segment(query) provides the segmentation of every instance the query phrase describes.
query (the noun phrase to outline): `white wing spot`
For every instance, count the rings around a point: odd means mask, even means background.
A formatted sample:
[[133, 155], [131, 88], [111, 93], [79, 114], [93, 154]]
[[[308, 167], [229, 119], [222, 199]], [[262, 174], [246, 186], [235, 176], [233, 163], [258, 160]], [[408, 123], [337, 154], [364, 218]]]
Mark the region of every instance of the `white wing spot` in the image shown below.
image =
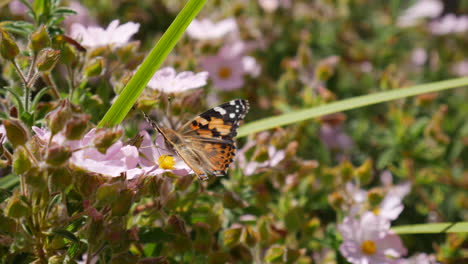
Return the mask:
[[236, 100], [232, 100], [231, 102], [230, 100], [230, 105], [236, 105]]
[[236, 115], [234, 113], [230, 113], [229, 116], [231, 119], [234, 119]]
[[226, 114], [226, 110], [220, 107], [216, 107], [214, 108], [213, 109], [213, 110], [221, 114], [221, 115], [225, 115]]

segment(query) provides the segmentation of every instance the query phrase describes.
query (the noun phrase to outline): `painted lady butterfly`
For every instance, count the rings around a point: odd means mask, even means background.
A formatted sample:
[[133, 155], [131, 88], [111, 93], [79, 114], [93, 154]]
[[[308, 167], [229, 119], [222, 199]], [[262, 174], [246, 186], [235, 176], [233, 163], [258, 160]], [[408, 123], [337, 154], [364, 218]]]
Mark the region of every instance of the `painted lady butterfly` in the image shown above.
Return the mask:
[[161, 127], [155, 122], [144, 112], [145, 117], [155, 130], [162, 134], [166, 142], [184, 161], [195, 173], [199, 179], [204, 181], [208, 179], [210, 175], [219, 176], [225, 176], [229, 167], [233, 160], [236, 148], [233, 138], [236, 136], [240, 121], [242, 121], [249, 109], [249, 105], [247, 100], [239, 99], [235, 99], [211, 109], [197, 116], [179, 128], [175, 130], [169, 128]]

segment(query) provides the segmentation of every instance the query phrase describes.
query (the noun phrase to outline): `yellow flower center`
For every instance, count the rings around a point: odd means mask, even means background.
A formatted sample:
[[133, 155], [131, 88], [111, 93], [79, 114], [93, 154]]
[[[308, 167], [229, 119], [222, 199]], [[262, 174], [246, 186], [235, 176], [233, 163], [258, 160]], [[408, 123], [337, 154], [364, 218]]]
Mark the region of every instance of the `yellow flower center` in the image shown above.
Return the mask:
[[378, 208], [376, 208], [372, 210], [375, 215], [378, 216], [380, 212], [380, 209]]
[[219, 77], [223, 79], [226, 79], [230, 77], [231, 75], [231, 69], [228, 67], [221, 67], [218, 72]]
[[164, 169], [173, 170], [175, 165], [175, 161], [173, 157], [168, 155], [161, 155], [158, 159], [158, 163], [160, 167], [160, 168]]
[[367, 240], [363, 242], [361, 246], [361, 249], [363, 253], [368, 255], [372, 255], [376, 252], [377, 248], [375, 243], [374, 242], [370, 240]]

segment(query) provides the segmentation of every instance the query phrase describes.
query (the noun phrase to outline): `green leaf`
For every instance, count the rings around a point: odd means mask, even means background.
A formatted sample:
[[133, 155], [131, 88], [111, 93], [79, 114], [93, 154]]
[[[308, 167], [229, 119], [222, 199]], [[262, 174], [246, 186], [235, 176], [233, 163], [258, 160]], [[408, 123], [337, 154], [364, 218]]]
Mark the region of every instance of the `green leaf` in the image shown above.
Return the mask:
[[22, 21], [5, 21], [0, 23], [0, 28], [6, 31], [13, 33], [19, 34], [26, 37], [30, 35], [29, 34], [33, 32], [35, 28], [34, 25], [28, 22]]
[[228, 229], [223, 232], [224, 247], [225, 246], [231, 248], [235, 246], [240, 243], [240, 239], [242, 232], [242, 228], [231, 228], [233, 229]]
[[12, 174], [7, 175], [7, 176], [0, 178], [0, 188], [10, 190], [14, 188], [19, 185], [20, 181], [19, 176]]
[[191, 22], [199, 12], [207, 0], [190, 0], [181, 11], [167, 30], [145, 59], [133, 77], [132, 77], [115, 102], [108, 111], [98, 125], [98, 127], [111, 127], [120, 124], [128, 113], [151, 78], [175, 45]]
[[421, 224], [410, 225], [394, 227], [392, 229], [395, 233], [400, 234], [419, 234], [442, 233], [468, 233], [468, 222], [459, 222], [455, 223], [443, 223]]
[[63, 229], [57, 229], [52, 231], [53, 234], [60, 236], [69, 240], [72, 242], [77, 243], [79, 243], [79, 239], [71, 232], [67, 230]]
[[139, 237], [141, 242], [146, 243], [153, 243], [166, 242], [173, 241], [173, 240], [175, 236], [171, 234], [166, 232], [161, 228], [151, 228], [143, 227], [145, 228], [140, 228], [139, 233]]
[[382, 92], [356, 97], [335, 102], [311, 108], [288, 113], [278, 116], [270, 117], [246, 124], [240, 127], [238, 133], [238, 137], [242, 137], [251, 134], [267, 130], [274, 128], [291, 124], [313, 118], [366, 106], [412, 96], [455, 88], [468, 85], [468, 77], [460, 78], [409, 87], [410, 88], [405, 88]]

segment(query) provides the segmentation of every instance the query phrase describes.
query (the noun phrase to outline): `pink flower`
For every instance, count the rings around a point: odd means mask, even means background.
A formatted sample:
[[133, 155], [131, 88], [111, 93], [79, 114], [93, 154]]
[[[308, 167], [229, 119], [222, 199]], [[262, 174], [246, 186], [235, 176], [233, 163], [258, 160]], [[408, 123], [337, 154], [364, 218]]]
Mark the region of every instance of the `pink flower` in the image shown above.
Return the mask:
[[118, 47], [128, 43], [130, 39], [134, 34], [138, 32], [139, 27], [139, 23], [128, 22], [119, 26], [119, 20], [113, 20], [106, 29], [99, 27], [91, 26], [87, 28], [80, 24], [73, 24], [71, 27], [71, 36], [79, 41], [83, 46], [91, 48], [95, 48], [105, 46], [111, 46]]
[[189, 36], [195, 39], [204, 40], [213, 39], [217, 39], [222, 37], [230, 33], [237, 32], [238, 29], [236, 21], [234, 18], [229, 18], [215, 23], [208, 19], [201, 19], [203, 20], [194, 19], [188, 27], [186, 31]]
[[[21, 1], [17, 0], [14, 0], [9, 3], [9, 7], [11, 14], [16, 15], [26, 15], [26, 13], [28, 10], [28, 9]], [[33, 1], [29, 0], [28, 2], [32, 2]]]
[[0, 135], [1, 133], [0, 140], [0, 144], [4, 144], [5, 143], [7, 138], [6, 137], [6, 132], [5, 128], [3, 124], [0, 124]]
[[339, 249], [342, 255], [350, 262], [354, 264], [370, 264], [374, 263], [385, 264], [398, 264], [398, 258], [406, 254], [407, 250], [403, 245], [399, 237], [389, 230], [389, 223], [385, 220], [371, 213], [364, 213], [359, 220], [352, 217], [346, 217], [343, 222], [337, 227], [344, 240]]
[[397, 198], [402, 199], [407, 195], [408, 195], [411, 190], [411, 182], [405, 182], [401, 184], [395, 185], [393, 183], [393, 177], [390, 171], [386, 170], [381, 173], [380, 177], [383, 187], [387, 189], [388, 194], [394, 196], [399, 197]]
[[166, 145], [164, 139], [162, 135], [158, 133], [156, 140], [156, 144], [154, 144], [150, 136], [147, 131], [143, 131], [139, 134], [143, 136], [143, 140], [140, 149], [139, 165], [143, 168], [146, 172], [147, 170], [149, 175], [155, 175], [160, 174], [166, 172], [170, 172], [176, 175], [180, 176], [184, 176], [188, 174], [192, 173], [191, 168], [186, 165], [184, 161], [175, 153], [169, 150]]
[[291, 0], [258, 0], [258, 2], [261, 8], [265, 10], [267, 12], [274, 12], [278, 7], [289, 8], [291, 5]]
[[421, 48], [417, 48], [412, 51], [411, 58], [412, 63], [418, 66], [424, 65], [426, 63], [428, 56], [427, 52], [425, 49]]
[[468, 76], [468, 60], [464, 60], [462, 61], [461, 61], [452, 66], [452, 69], [451, 69], [453, 73], [459, 76]]
[[100, 153], [97, 149], [92, 146], [93, 139], [96, 136], [95, 129], [93, 129], [85, 135], [82, 140], [80, 140], [76, 147], [81, 150], [74, 151], [70, 161], [71, 164], [91, 172], [99, 173], [108, 176], [116, 177], [122, 173], [127, 171], [127, 178], [133, 178], [138, 174], [137, 171], [130, 171], [137, 168], [138, 160], [138, 151], [135, 146], [123, 145], [122, 141], [118, 141], [108, 148], [105, 154]]
[[234, 42], [236, 43], [223, 46], [215, 56], [210, 56], [202, 58], [201, 62], [201, 66], [210, 73], [210, 78], [212, 79], [214, 86], [222, 90], [227, 91], [235, 90], [241, 88], [244, 84], [244, 74], [250, 74], [255, 77], [259, 74], [260, 68], [253, 57], [244, 56], [246, 45], [242, 42]]
[[414, 26], [418, 21], [424, 18], [433, 18], [437, 17], [442, 13], [443, 9], [443, 5], [441, 1], [437, 0], [419, 0], [412, 6], [404, 11], [402, 15], [398, 19], [398, 25], [402, 27]]
[[434, 21], [429, 25], [430, 29], [431, 32], [436, 35], [444, 35], [454, 33], [460, 33], [468, 31], [468, 16], [460, 16], [458, 17], [453, 14], [448, 14], [443, 17], [439, 19]]
[[322, 123], [320, 129], [319, 136], [322, 141], [328, 149], [344, 151], [348, 150], [352, 147], [353, 143], [351, 137], [346, 134], [343, 130], [341, 125], [335, 125], [326, 123]]
[[[105, 154], [100, 153], [93, 145], [93, 141], [96, 135], [96, 130], [92, 129], [80, 140], [71, 141], [66, 139], [65, 136], [59, 133], [52, 138], [52, 143], [68, 147], [73, 152], [69, 161], [71, 165], [87, 171], [101, 174], [107, 176], [115, 177], [125, 172], [127, 176], [127, 179], [131, 179], [146, 172], [147, 171], [137, 168], [138, 162], [138, 151], [136, 147], [128, 145], [123, 145], [122, 141], [118, 141], [108, 148]], [[51, 134], [47, 129], [43, 128], [33, 127], [33, 130], [41, 141], [45, 144], [48, 144]]]
[[186, 71], [178, 73], [176, 73], [175, 69], [171, 67], [166, 67], [161, 69], [156, 72], [148, 83], [148, 87], [154, 90], [158, 90], [165, 93], [179, 93], [206, 85], [208, 76], [208, 72], [200, 72], [196, 74], [190, 71]]
[[268, 155], [268, 159], [262, 162], [252, 161], [247, 161], [245, 154], [248, 150], [255, 146], [255, 141], [249, 141], [238, 153], [237, 158], [238, 162], [238, 166], [243, 169], [244, 174], [248, 176], [254, 174], [258, 169], [267, 168], [271, 168], [276, 166], [285, 158], [286, 154], [284, 150], [277, 150], [274, 146], [270, 145], [267, 149]]
[[407, 259], [400, 259], [398, 262], [398, 264], [438, 264], [434, 255], [429, 255], [425, 253], [419, 253]]
[[95, 20], [91, 17], [87, 8], [80, 4], [80, 2], [76, 1], [72, 1], [70, 2], [69, 3], [69, 8], [76, 12], [76, 14], [73, 14], [66, 16], [63, 22], [66, 28], [70, 29], [72, 25], [76, 23], [85, 26], [93, 25], [96, 24]]

